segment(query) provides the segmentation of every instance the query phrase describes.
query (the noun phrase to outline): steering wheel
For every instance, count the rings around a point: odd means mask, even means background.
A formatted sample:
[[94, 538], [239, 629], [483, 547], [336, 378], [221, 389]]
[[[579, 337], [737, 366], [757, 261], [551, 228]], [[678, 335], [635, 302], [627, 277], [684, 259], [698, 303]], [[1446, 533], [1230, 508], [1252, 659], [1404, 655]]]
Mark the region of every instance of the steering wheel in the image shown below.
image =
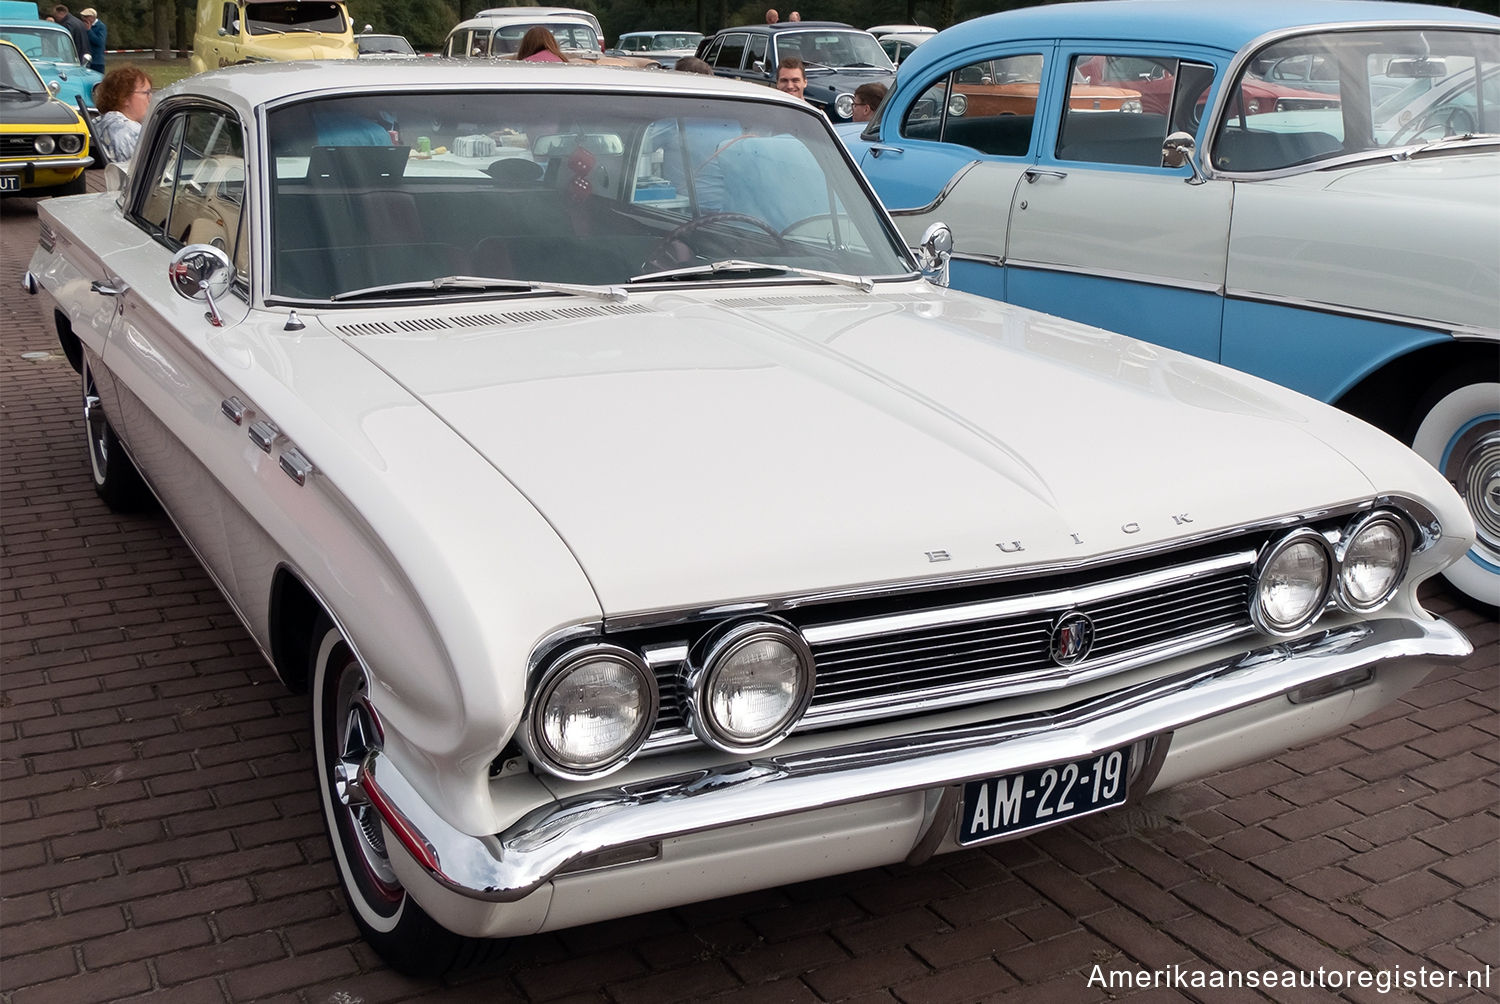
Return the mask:
[[[1476, 121], [1469, 111], [1456, 105], [1451, 105], [1446, 108], [1437, 108], [1424, 115], [1411, 130], [1408, 140], [1429, 139], [1439, 139], [1459, 135], [1469, 134], [1476, 131]], [[1435, 132], [1440, 129], [1442, 133], [1428, 137], [1428, 132]]]
[[785, 238], [771, 224], [758, 217], [737, 212], [720, 211], [710, 212], [686, 221], [673, 229], [663, 237], [642, 264], [642, 269], [647, 272], [665, 270], [691, 260], [692, 250], [685, 239], [699, 229], [717, 223], [733, 222], [747, 224], [773, 238], [781, 249], [786, 247]]

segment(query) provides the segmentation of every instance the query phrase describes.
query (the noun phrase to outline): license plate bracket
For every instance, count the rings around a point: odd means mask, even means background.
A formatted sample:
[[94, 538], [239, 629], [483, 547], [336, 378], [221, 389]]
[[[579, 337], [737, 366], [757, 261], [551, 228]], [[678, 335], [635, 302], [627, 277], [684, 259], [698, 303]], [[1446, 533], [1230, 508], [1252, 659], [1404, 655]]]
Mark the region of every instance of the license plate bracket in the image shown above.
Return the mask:
[[964, 784], [958, 824], [957, 842], [963, 846], [1037, 830], [1125, 803], [1130, 762], [1129, 746], [1086, 758], [968, 782]]

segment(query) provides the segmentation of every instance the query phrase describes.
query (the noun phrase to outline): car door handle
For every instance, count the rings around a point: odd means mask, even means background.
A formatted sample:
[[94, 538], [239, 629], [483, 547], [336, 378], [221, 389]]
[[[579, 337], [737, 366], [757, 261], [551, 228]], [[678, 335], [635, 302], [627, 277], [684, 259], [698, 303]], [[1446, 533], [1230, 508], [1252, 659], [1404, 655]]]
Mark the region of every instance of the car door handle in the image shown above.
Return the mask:
[[108, 296], [119, 296], [126, 292], [129, 287], [123, 283], [113, 285], [107, 282], [100, 280], [96, 280], [92, 282], [90, 287], [93, 292]]
[[1023, 173], [1027, 182], [1034, 184], [1039, 177], [1048, 177], [1060, 179], [1066, 178], [1067, 173], [1063, 171], [1045, 169], [1029, 168]]
[[903, 148], [876, 144], [871, 144], [870, 149], [873, 156], [877, 158], [883, 153], [890, 153], [898, 156], [904, 152]]

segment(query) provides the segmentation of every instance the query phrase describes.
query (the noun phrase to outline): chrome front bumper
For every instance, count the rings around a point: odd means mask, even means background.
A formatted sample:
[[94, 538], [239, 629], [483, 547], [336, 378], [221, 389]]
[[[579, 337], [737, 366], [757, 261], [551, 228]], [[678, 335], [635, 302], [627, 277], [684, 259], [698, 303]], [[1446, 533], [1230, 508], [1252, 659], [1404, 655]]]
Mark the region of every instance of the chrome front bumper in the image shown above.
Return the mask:
[[598, 791], [538, 808], [498, 835], [472, 838], [445, 823], [382, 753], [373, 751], [356, 772], [355, 785], [380, 811], [390, 831], [437, 882], [461, 895], [488, 902], [512, 902], [527, 896], [577, 861], [608, 851], [804, 811], [955, 784], [1083, 758], [1157, 736], [1360, 669], [1462, 659], [1473, 651], [1465, 635], [1445, 621], [1376, 620], [1258, 649], [1231, 659], [1106, 694], [1056, 711], [782, 756], [771, 756]]

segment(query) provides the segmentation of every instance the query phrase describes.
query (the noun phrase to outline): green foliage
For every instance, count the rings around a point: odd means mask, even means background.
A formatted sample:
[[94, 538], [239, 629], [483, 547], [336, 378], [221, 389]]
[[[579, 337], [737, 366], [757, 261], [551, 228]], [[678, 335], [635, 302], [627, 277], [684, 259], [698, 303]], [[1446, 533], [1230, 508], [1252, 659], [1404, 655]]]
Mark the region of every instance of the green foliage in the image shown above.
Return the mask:
[[[652, 29], [683, 29], [713, 31], [728, 25], [762, 23], [766, 8], [774, 4], [784, 18], [791, 10], [799, 10], [804, 20], [839, 20], [862, 28], [881, 23], [916, 23], [940, 27], [999, 10], [1036, 5], [1044, 0], [792, 0], [576, 0], [571, 4], [592, 11], [601, 18], [610, 45], [623, 32]], [[375, 31], [406, 35], [419, 50], [437, 51], [451, 27], [485, 7], [530, 4], [535, 0], [347, 0], [356, 31], [370, 23]], [[88, 5], [96, 6], [109, 29], [109, 46], [113, 49], [149, 49], [154, 43], [155, 8], [161, 8], [174, 34], [172, 41], [177, 49], [188, 49], [197, 0], [91, 0]], [[1418, 0], [1442, 6], [1493, 12], [1496, 0]]]

